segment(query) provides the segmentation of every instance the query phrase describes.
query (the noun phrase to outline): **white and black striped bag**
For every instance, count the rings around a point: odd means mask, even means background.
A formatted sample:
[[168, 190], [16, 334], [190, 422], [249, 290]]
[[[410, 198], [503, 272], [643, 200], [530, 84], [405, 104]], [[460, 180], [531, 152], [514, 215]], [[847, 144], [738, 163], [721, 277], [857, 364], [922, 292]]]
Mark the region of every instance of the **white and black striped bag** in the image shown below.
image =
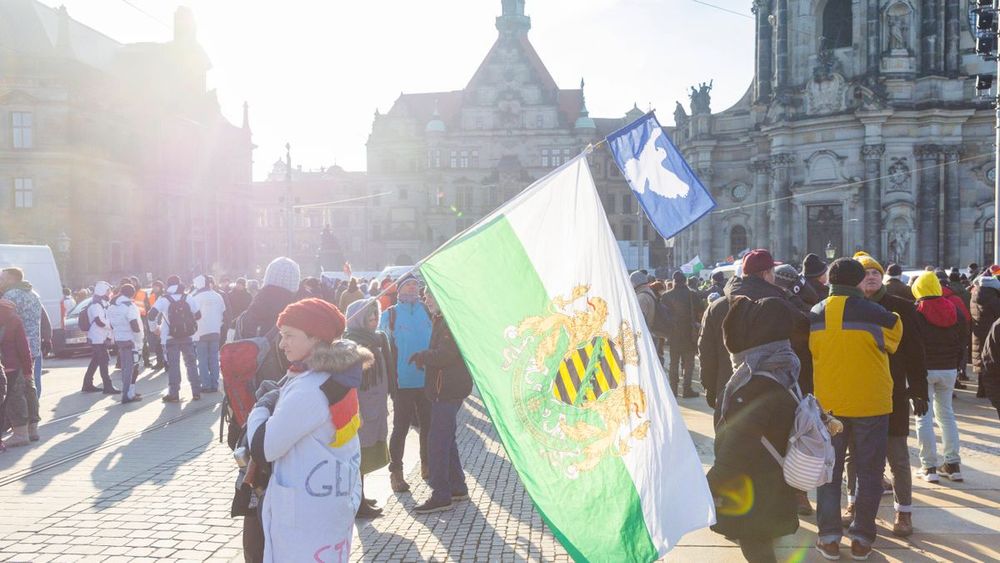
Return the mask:
[[[765, 436], [760, 437], [762, 444], [782, 468], [785, 481], [788, 485], [799, 490], [808, 491], [831, 482], [835, 460], [835, 453], [829, 432], [822, 418], [822, 409], [817, 399], [811, 394], [803, 396], [798, 386], [788, 390], [798, 403], [795, 414], [795, 421], [789, 437], [785, 457], [781, 456], [771, 442]], [[768, 372], [755, 372], [770, 377]]]

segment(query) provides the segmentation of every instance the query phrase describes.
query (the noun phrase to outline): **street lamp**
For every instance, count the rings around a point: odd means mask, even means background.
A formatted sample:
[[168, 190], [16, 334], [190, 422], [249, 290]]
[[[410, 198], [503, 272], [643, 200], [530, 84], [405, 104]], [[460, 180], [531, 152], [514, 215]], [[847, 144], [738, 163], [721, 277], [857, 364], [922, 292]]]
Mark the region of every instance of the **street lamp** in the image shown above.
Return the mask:
[[832, 245], [832, 241], [829, 241], [825, 248], [825, 255], [828, 260], [832, 260], [836, 257], [837, 249]]

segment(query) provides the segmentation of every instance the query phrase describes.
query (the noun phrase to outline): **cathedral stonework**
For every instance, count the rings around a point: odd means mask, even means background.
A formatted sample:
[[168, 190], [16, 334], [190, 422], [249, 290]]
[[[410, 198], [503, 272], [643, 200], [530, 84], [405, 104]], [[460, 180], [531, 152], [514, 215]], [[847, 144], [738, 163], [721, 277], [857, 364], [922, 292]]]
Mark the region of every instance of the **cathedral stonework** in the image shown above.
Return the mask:
[[[703, 220], [708, 226], [685, 230], [674, 244], [677, 259], [699, 255], [707, 262], [731, 256], [749, 232], [749, 246], [771, 247], [778, 259], [797, 262], [810, 252], [822, 256], [829, 243], [843, 256], [861, 250], [913, 269], [929, 264], [952, 266], [971, 262], [992, 263], [993, 115], [986, 97], [978, 97], [971, 76], [990, 69], [974, 52], [974, 40], [959, 2], [918, 3], [905, 0], [755, 0], [753, 8], [756, 19], [755, 79], [741, 100], [727, 110], [702, 116], [702, 123], [678, 110], [672, 136], [694, 168], [711, 167], [712, 179], [704, 179], [720, 206]], [[739, 183], [752, 186], [750, 198], [731, 189]]]

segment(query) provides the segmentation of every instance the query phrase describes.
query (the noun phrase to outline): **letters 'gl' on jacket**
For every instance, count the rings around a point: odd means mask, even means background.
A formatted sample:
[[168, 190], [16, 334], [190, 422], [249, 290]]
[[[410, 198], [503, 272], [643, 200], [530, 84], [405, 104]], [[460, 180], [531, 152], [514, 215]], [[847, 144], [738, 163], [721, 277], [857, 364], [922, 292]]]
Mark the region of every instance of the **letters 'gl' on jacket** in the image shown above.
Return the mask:
[[893, 383], [889, 368], [888, 354], [895, 353], [902, 337], [903, 329], [899, 316], [862, 297], [833, 294], [812, 308], [810, 315], [810, 334], [809, 345], [813, 360], [815, 395], [824, 409], [845, 417], [864, 417], [886, 415], [893, 411], [892, 397]]
[[[408, 361], [413, 354], [425, 350], [429, 347], [432, 328], [432, 322], [425, 306], [421, 303], [404, 303], [400, 302], [382, 313], [378, 328], [389, 336], [395, 357], [398, 377], [398, 387], [402, 389], [419, 389], [425, 386], [425, 372]], [[394, 324], [390, 319], [395, 316]]]

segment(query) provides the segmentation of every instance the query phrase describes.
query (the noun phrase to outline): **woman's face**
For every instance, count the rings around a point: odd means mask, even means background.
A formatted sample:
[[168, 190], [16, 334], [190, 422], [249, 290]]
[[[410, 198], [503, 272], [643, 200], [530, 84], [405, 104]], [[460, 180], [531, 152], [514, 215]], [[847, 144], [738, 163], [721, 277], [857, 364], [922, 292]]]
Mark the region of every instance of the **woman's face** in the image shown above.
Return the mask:
[[379, 322], [379, 316], [377, 310], [373, 307], [368, 310], [365, 322], [365, 324], [368, 330], [374, 331], [377, 329]]
[[303, 331], [297, 328], [289, 326], [283, 326], [279, 329], [281, 338], [279, 346], [289, 361], [293, 362], [298, 361], [304, 361], [309, 358], [315, 345], [318, 341], [314, 338], [309, 336]]

